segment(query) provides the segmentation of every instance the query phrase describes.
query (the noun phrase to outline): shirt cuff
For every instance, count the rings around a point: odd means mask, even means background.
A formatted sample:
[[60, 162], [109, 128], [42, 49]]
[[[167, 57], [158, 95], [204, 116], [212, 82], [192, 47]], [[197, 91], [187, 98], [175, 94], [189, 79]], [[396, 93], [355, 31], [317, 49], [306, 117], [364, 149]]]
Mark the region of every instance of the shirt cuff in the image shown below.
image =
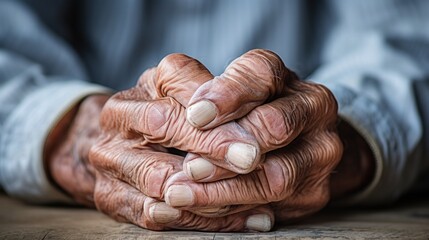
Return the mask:
[[406, 155], [405, 149], [400, 146], [405, 146], [398, 130], [397, 125], [386, 110], [378, 104], [365, 96], [357, 94], [344, 86], [332, 84], [326, 84], [328, 88], [332, 91], [338, 102], [339, 106], [339, 117], [348, 122], [367, 142], [371, 149], [375, 160], [375, 172], [372, 181], [363, 189], [333, 204], [338, 205], [363, 205], [367, 206], [385, 204], [391, 203], [399, 197], [403, 190], [406, 181], [401, 182], [400, 176], [404, 166], [403, 161]]
[[96, 94], [106, 94], [110, 92], [108, 89], [100, 86], [78, 81], [71, 81], [69, 82], [53, 83], [45, 86], [32, 93], [24, 99], [2, 126], [3, 130], [2, 136], [0, 136], [0, 179], [5, 191], [10, 195], [34, 203], [61, 202], [69, 202], [72, 200], [56, 188], [49, 180], [45, 172], [43, 157], [43, 151], [46, 138], [51, 130], [61, 118], [66, 113], [83, 98], [89, 95]]

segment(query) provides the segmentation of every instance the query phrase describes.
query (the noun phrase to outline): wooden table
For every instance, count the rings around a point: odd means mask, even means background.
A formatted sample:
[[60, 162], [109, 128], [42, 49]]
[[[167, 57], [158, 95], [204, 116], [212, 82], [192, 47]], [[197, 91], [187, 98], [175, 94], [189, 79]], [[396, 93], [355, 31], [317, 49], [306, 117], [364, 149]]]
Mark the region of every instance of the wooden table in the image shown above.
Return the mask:
[[0, 194], [0, 239], [177, 239], [292, 239], [419, 239], [429, 239], [429, 197], [417, 200], [410, 198], [390, 208], [374, 210], [363, 209], [345, 210], [326, 210], [295, 225], [277, 226], [274, 231], [267, 233], [222, 233], [187, 231], [156, 232], [147, 230], [128, 224], [118, 223], [99, 213], [94, 210], [71, 207], [31, 206], [9, 198]]

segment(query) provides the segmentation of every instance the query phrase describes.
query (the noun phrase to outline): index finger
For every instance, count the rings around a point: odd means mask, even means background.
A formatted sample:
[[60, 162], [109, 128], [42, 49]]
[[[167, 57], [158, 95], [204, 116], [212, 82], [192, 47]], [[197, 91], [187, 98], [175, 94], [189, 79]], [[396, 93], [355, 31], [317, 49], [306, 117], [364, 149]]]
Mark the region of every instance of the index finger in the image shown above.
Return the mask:
[[101, 127], [107, 131], [118, 131], [124, 136], [143, 136], [145, 140], [168, 147], [172, 147], [177, 148], [183, 151], [196, 153], [213, 161], [212, 163], [238, 173], [247, 173], [251, 171], [258, 165], [261, 160], [261, 155], [258, 143], [255, 138], [235, 122], [231, 122], [210, 130], [204, 131], [194, 128], [186, 121], [184, 108], [178, 102], [171, 98], [163, 98], [158, 100], [146, 101], [134, 101], [131, 89], [129, 94], [125, 92], [114, 95], [105, 105], [101, 114], [100, 119]]
[[[295, 81], [289, 85], [289, 92], [286, 97], [279, 98], [269, 103], [257, 107], [244, 117], [236, 122], [247, 132], [255, 138], [262, 154], [269, 152], [286, 146], [299, 136], [303, 136], [312, 133], [312, 134], [325, 131], [334, 131], [337, 114], [337, 105], [333, 96], [328, 89], [320, 85]], [[213, 166], [206, 160], [193, 157], [188, 154], [184, 162], [184, 170], [193, 180], [206, 181], [213, 181], [233, 176], [233, 174], [223, 169]], [[216, 130], [227, 125], [222, 125], [212, 130]]]
[[182, 106], [187, 107], [190, 99], [197, 89], [206, 82], [212, 79], [214, 77], [205, 66], [197, 60], [193, 58], [183, 54], [174, 53], [166, 56], [160, 62], [157, 67], [146, 70], [139, 78], [137, 85], [143, 92], [147, 92], [148, 98], [144, 100], [157, 99], [164, 97], [171, 97], [178, 101]]
[[226, 216], [214, 218], [200, 216], [190, 212], [173, 208], [162, 202], [158, 201], [143, 194], [131, 186], [121, 181], [110, 179], [98, 173], [94, 196], [97, 209], [117, 220], [123, 222], [130, 222], [144, 228], [155, 230], [184, 229], [206, 231], [220, 231], [224, 232], [239, 231], [258, 231], [265, 232], [271, 230], [274, 224], [274, 215], [271, 209], [267, 206], [261, 206], [245, 211], [236, 213]]

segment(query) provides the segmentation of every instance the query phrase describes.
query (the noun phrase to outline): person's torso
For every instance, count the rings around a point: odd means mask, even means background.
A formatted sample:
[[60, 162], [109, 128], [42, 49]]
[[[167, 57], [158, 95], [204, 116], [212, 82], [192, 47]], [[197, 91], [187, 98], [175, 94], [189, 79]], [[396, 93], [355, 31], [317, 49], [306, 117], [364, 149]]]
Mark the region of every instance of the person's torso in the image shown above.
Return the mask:
[[56, 3], [58, 9], [56, 14], [43, 14], [45, 18], [59, 18], [58, 15], [63, 14], [62, 19], [65, 24], [52, 24], [52, 19], [45, 19], [52, 29], [67, 39], [78, 52], [86, 65], [90, 80], [119, 90], [133, 86], [139, 76], [145, 69], [155, 66], [166, 55], [177, 52], [186, 54], [199, 60], [215, 75], [219, 75], [232, 60], [251, 49], [258, 48], [270, 49], [280, 55], [287, 66], [304, 78], [319, 65], [321, 46], [330, 20], [323, 4], [309, 1], [295, 1], [273, 0], [269, 1], [251, 0], [244, 1], [234, 0], [207, 1], [191, 0], [149, 1], [98, 0], [71, 2], [64, 0]]

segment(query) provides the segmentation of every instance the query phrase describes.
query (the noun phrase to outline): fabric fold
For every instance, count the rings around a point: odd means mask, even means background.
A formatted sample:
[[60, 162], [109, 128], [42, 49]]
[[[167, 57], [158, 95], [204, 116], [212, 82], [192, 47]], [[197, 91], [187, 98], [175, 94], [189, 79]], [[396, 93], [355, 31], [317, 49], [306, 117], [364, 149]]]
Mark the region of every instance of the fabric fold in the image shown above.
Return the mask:
[[60, 202], [68, 202], [71, 200], [66, 196], [49, 181], [45, 171], [43, 159], [43, 152], [45, 141], [50, 131], [61, 118], [66, 113], [76, 104], [85, 97], [92, 94], [106, 94], [110, 92], [108, 89], [100, 86], [78, 81], [68, 81], [48, 84], [38, 89], [30, 94], [21, 102], [4, 123], [3, 128], [2, 136], [0, 136], [0, 180], [5, 190], [9, 195], [35, 203]]

